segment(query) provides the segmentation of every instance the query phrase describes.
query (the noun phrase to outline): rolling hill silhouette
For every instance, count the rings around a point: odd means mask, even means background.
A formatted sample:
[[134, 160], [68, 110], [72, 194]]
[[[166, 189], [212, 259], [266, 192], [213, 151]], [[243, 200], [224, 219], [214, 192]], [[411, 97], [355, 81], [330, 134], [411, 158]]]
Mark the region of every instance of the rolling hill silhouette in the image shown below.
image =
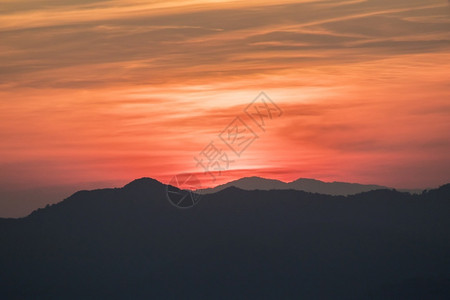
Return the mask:
[[166, 186], [153, 179], [143, 178], [134, 181], [121, 188], [78, 192], [61, 202], [35, 211], [27, 217], [19, 219], [0, 219], [0, 299], [267, 299], [449, 299], [450, 292], [450, 184], [416, 195], [390, 190], [377, 190], [344, 197], [316, 194], [294, 190], [246, 191], [232, 186], [216, 193], [204, 195], [194, 208], [179, 211], [166, 200]]
[[[338, 182], [324, 182], [319, 180], [304, 178], [300, 178], [291, 182], [284, 182], [279, 180], [269, 179], [258, 177], [245, 177], [228, 183], [211, 188], [196, 191], [201, 194], [208, 194], [217, 192], [230, 187], [237, 187], [244, 190], [271, 190], [275, 189], [280, 190], [290, 189], [329, 195], [341, 195], [345, 196], [374, 190], [387, 189], [392, 189], [388, 187], [376, 185], [366, 185], [354, 183]], [[418, 193], [422, 190], [401, 190], [413, 193]]]

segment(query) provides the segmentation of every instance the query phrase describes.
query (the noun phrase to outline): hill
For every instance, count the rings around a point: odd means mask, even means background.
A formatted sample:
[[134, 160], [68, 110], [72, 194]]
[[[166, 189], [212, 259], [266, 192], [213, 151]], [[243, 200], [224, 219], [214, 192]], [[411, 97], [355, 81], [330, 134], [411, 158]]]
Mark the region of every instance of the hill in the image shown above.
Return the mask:
[[416, 195], [389, 190], [378, 190], [345, 197], [316, 194], [293, 190], [247, 191], [232, 187], [213, 194], [203, 195], [200, 202], [191, 209], [183, 210], [176, 209], [166, 200], [166, 186], [153, 179], [144, 178], [132, 182], [122, 188], [78, 192], [61, 202], [36, 211], [23, 219], [0, 219], [0, 298], [5, 299], [145, 299], [319, 299], [448, 299], [450, 292], [450, 185]]
[[[291, 182], [284, 182], [279, 180], [269, 179], [258, 177], [245, 177], [213, 188], [198, 190], [197, 192], [201, 194], [208, 194], [217, 192], [230, 187], [237, 187], [244, 190], [286, 190], [290, 189], [329, 195], [341, 195], [345, 196], [374, 190], [387, 189], [392, 189], [388, 187], [376, 185], [366, 185], [354, 183], [338, 182], [324, 182], [319, 180], [304, 178], [300, 178]], [[403, 190], [405, 191], [414, 193], [418, 193], [420, 190]]]

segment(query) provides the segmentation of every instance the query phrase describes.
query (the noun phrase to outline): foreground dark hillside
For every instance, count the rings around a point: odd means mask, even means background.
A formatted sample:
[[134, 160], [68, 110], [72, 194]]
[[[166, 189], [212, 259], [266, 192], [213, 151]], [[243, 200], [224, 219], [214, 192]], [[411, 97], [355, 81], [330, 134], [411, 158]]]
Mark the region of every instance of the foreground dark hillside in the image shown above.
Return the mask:
[[417, 196], [385, 189], [346, 197], [315, 194], [292, 190], [274, 191], [245, 191], [235, 188], [229, 188], [215, 194], [205, 195], [196, 207], [185, 210], [177, 210], [166, 200], [166, 187], [153, 179], [139, 179], [122, 188], [79, 192], [60, 203], [41, 209], [22, 219], [0, 219], [0, 299], [299, 299], [450, 299], [450, 184]]

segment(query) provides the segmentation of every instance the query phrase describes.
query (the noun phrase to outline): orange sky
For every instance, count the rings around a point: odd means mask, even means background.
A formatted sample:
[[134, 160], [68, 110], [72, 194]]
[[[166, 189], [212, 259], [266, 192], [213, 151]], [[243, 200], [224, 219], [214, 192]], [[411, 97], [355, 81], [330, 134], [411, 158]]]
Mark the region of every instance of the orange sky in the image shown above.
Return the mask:
[[[0, 210], [13, 210], [14, 191], [53, 186], [67, 186], [74, 191], [81, 187], [119, 186], [133, 179], [146, 176], [166, 182], [175, 174], [183, 172], [202, 172], [193, 159], [212, 141], [216, 142], [234, 160], [215, 182], [204, 180], [205, 187], [241, 177], [257, 175], [289, 181], [300, 177], [377, 184], [401, 188], [435, 187], [450, 181], [450, 8], [447, 0], [289, 1], [64, 1], [48, 0], [36, 1], [6, 0], [0, 8], [0, 184]], [[283, 110], [282, 116], [269, 121], [264, 132], [247, 120], [259, 137], [237, 158], [217, 137], [262, 90]]]

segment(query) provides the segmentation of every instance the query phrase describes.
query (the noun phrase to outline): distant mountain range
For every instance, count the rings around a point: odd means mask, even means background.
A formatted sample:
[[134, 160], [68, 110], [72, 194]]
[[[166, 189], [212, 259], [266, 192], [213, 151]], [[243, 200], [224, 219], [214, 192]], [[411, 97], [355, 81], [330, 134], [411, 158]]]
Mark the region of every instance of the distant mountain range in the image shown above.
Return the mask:
[[[388, 187], [376, 185], [366, 185], [354, 183], [336, 182], [325, 182], [313, 179], [301, 178], [287, 183], [279, 180], [269, 179], [258, 177], [246, 177], [212, 188], [197, 190], [198, 194], [208, 194], [217, 192], [230, 187], [236, 187], [245, 190], [285, 190], [289, 189], [329, 195], [341, 195], [345, 196], [374, 190], [387, 189], [393, 189]], [[423, 190], [408, 190], [404, 189], [399, 191], [414, 193], [419, 193]]]
[[416, 195], [390, 190], [377, 190], [349, 196], [333, 196], [294, 190], [246, 191], [232, 186], [216, 193], [203, 195], [197, 205], [190, 209], [180, 210], [170, 204], [167, 197], [167, 189], [176, 190], [150, 178], [143, 178], [132, 182], [121, 188], [77, 192], [62, 202], [37, 210], [25, 218], [0, 220], [0, 299], [450, 299], [450, 184]]

